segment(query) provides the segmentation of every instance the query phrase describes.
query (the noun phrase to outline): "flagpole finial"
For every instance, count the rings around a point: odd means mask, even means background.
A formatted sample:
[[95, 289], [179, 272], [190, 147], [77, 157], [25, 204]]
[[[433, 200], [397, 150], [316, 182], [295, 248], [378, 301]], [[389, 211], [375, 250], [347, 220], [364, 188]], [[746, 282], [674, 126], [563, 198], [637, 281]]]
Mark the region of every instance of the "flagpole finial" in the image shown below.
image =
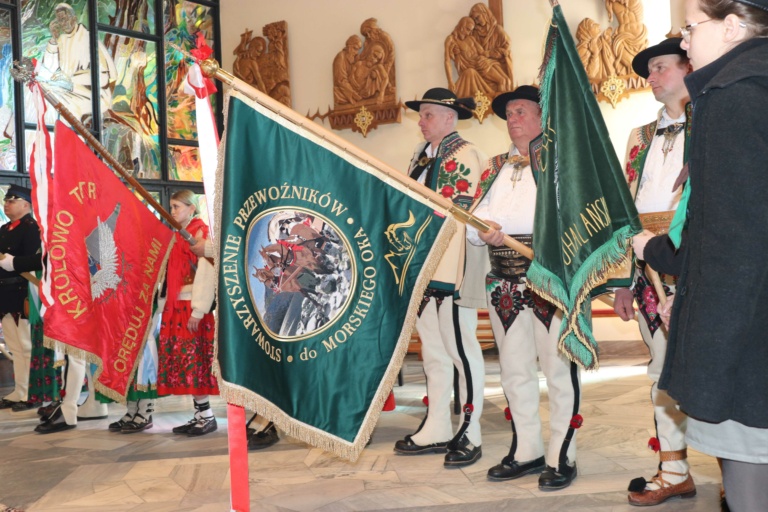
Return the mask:
[[219, 64], [216, 60], [212, 58], [208, 58], [200, 62], [200, 66], [203, 73], [208, 77], [214, 77], [220, 68]]
[[549, 2], [552, 8], [553, 8], [559, 5], [559, 4], [558, 0], [549, 0]]

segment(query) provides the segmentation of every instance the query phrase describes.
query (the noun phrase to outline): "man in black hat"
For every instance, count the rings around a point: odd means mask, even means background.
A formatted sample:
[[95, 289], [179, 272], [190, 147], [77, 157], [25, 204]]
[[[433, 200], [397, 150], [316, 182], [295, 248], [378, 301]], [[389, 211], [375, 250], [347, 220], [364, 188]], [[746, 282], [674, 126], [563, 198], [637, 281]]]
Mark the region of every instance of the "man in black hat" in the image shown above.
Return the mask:
[[[526, 273], [531, 261], [515, 251], [502, 245], [506, 233], [531, 246], [536, 198], [536, 184], [530, 163], [529, 145], [541, 132], [541, 109], [539, 105], [539, 92], [536, 87], [524, 85], [496, 97], [492, 103], [493, 113], [505, 120], [512, 143], [509, 152], [493, 157], [481, 177], [475, 213], [493, 228], [485, 234], [471, 227], [467, 229], [468, 240], [475, 245], [487, 245], [492, 270], [486, 277], [487, 303], [501, 368], [501, 383], [509, 405], [505, 416], [511, 421], [513, 437], [509, 454], [497, 465], [488, 470], [489, 480], [512, 480], [528, 474], [541, 473], [538, 486], [543, 491], [566, 488], [577, 475], [575, 433], [581, 422], [578, 414], [580, 394], [578, 367], [558, 350], [558, 341], [562, 312], [529, 289], [526, 283]], [[550, 422], [550, 443], [545, 451], [539, 407], [539, 385], [537, 360], [546, 378], [549, 396]]]
[[[427, 383], [428, 414], [417, 431], [394, 444], [394, 452], [405, 455], [446, 452], [444, 467], [461, 467], [474, 463], [482, 456], [479, 418], [482, 412], [485, 373], [482, 352], [476, 337], [477, 317], [475, 301], [482, 293], [482, 281], [462, 284], [465, 265], [466, 243], [463, 226], [459, 227], [445, 251], [424, 296], [416, 324], [422, 344], [422, 353]], [[472, 144], [462, 138], [456, 131], [458, 119], [471, 119], [475, 102], [470, 98], [458, 98], [448, 89], [434, 88], [427, 91], [421, 100], [405, 102], [408, 107], [419, 112], [419, 126], [426, 142], [418, 144], [408, 171], [410, 177], [436, 191], [463, 208], [469, 210], [486, 156]], [[450, 401], [453, 388], [454, 368], [458, 370], [463, 413], [458, 431], [454, 434], [450, 412]]]
[[10, 221], [0, 227], [0, 314], [6, 344], [12, 353], [15, 385], [14, 390], [0, 401], [0, 409], [12, 408], [13, 412], [30, 409], [34, 404], [28, 402], [28, 395], [31, 352], [32, 348], [30, 326], [25, 314], [24, 301], [28, 294], [28, 281], [20, 273], [42, 269], [40, 232], [37, 224], [31, 214], [31, 193], [30, 189], [11, 184], [4, 198], [4, 212]]
[[[639, 213], [671, 217], [681, 198], [682, 187], [677, 187], [676, 181], [683, 166], [687, 122], [686, 105], [689, 101], [684, 79], [691, 69], [686, 53], [680, 48], [681, 38], [669, 38], [638, 53], [631, 62], [635, 72], [646, 79], [656, 99], [663, 104], [654, 121], [634, 129], [630, 135], [626, 158], [625, 175]], [[693, 496], [696, 491], [689, 469], [685, 436], [687, 418], [667, 392], [658, 388], [658, 381], [664, 364], [667, 345], [667, 333], [657, 312], [659, 301], [653, 286], [643, 274], [644, 262], [639, 262], [634, 271], [632, 287], [615, 289], [614, 311], [625, 321], [634, 318], [633, 299], [638, 303], [640, 333], [650, 350], [651, 360], [648, 366], [648, 375], [653, 382], [651, 396], [654, 407], [656, 435], [648, 445], [660, 453], [660, 461], [658, 473], [649, 482], [641, 477], [630, 482], [628, 499], [631, 504], [643, 506], [655, 505], [675, 496]], [[674, 294], [673, 277], [667, 276], [664, 284], [668, 295]]]

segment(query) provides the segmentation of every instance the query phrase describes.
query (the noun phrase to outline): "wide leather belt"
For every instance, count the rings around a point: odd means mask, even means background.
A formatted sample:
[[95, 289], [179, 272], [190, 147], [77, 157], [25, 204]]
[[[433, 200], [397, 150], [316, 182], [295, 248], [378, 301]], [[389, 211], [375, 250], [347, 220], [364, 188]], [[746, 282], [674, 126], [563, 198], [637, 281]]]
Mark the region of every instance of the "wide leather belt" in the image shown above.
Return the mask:
[[12, 277], [8, 278], [0, 279], [0, 286], [17, 286], [21, 284], [27, 283], [26, 279], [22, 277]]
[[[491, 274], [496, 277], [506, 279], [518, 284], [525, 278], [527, 270], [530, 267], [531, 261], [520, 253], [508, 247], [496, 247], [488, 246], [491, 268]], [[528, 247], [532, 247], [532, 235], [526, 234], [524, 235], [510, 235]]]

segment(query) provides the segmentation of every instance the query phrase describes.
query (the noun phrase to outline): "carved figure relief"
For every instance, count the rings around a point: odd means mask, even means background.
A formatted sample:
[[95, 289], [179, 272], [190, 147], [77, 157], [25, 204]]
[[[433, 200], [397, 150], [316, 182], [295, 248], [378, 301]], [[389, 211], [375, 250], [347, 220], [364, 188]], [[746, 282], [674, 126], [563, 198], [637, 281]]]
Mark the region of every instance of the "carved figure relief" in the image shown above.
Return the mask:
[[461, 97], [474, 97], [478, 107], [475, 111], [475, 116], [481, 121], [492, 112], [489, 108], [491, 100], [500, 93], [514, 89], [511, 53], [509, 37], [487, 5], [478, 2], [472, 7], [468, 16], [461, 18], [452, 32], [445, 40], [445, 69], [449, 89]]
[[290, 107], [291, 101], [287, 32], [287, 21], [278, 21], [264, 26], [262, 30], [262, 36], [252, 37], [253, 30], [247, 29], [241, 35], [240, 42], [233, 52], [236, 57], [233, 66], [233, 71], [236, 76], [278, 101]]
[[600, 25], [590, 18], [586, 18], [579, 24], [576, 35], [578, 52], [584, 65], [593, 90], [599, 100], [609, 101], [615, 107], [616, 103], [632, 92], [646, 88], [646, 81], [634, 73], [631, 67], [631, 63], [635, 55], [647, 47], [647, 29], [643, 22], [643, 8], [640, 0], [604, 0], [610, 23], [616, 20], [617, 26], [609, 27], [602, 31]]
[[321, 115], [318, 110], [310, 119], [329, 117], [332, 129], [351, 129], [367, 136], [367, 132], [381, 124], [401, 122], [401, 104], [396, 99], [396, 83], [394, 45], [390, 36], [379, 27], [375, 18], [369, 18], [362, 23], [360, 30], [363, 37], [353, 35], [347, 38], [344, 46], [335, 57], [333, 63], [333, 82], [334, 108]]

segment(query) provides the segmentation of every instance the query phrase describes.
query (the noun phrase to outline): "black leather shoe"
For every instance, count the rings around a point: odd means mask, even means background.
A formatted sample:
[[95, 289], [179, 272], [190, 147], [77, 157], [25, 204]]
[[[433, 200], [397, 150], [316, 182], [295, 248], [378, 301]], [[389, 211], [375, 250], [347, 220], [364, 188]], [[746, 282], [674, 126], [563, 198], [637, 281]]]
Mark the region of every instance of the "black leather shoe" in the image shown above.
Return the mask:
[[273, 424], [270, 427], [262, 431], [254, 432], [248, 438], [248, 450], [259, 450], [267, 448], [275, 444], [279, 441], [279, 435]]
[[213, 432], [217, 430], [217, 423], [215, 417], [208, 418], [203, 418], [199, 419], [197, 423], [191, 427], [187, 434], [190, 436], [201, 436]]
[[23, 401], [25, 402], [16, 402], [11, 408], [12, 412], [21, 412], [29, 410], [35, 407], [34, 403], [27, 401]]
[[174, 434], [179, 434], [184, 435], [188, 434], [192, 427], [197, 426], [198, 419], [195, 417], [183, 425], [171, 428]]
[[76, 425], [70, 425], [66, 423], [60, 408], [59, 408], [52, 414], [50, 419], [36, 426], [34, 431], [43, 434], [48, 434], [76, 428]]
[[[111, 432], [121, 432], [124, 425], [125, 425], [131, 421], [130, 417], [127, 413], [117, 421], [113, 422], [108, 425], [108, 430]], [[130, 419], [125, 419], [127, 417]]]
[[495, 480], [499, 481], [516, 479], [529, 474], [539, 473], [543, 471], [546, 466], [544, 457], [542, 457], [523, 463], [505, 457], [500, 464], [489, 469], [487, 475], [489, 480]]
[[540, 490], [544, 491], [559, 490], [568, 487], [577, 475], [577, 469], [576, 465], [570, 466], [566, 464], [561, 464], [557, 471], [554, 467], [547, 466], [543, 473], [539, 476], [538, 486]]
[[152, 416], [151, 415], [147, 418], [145, 418], [139, 413], [137, 413], [132, 420], [127, 422], [121, 427], [121, 431], [123, 434], [127, 434], [139, 432], [152, 428], [153, 426]]
[[41, 421], [46, 421], [61, 403], [60, 401], [52, 401], [49, 405], [38, 408], [37, 413], [41, 417]]
[[7, 409], [12, 408], [15, 404], [19, 403], [15, 401], [10, 401], [5, 399], [1, 399], [3, 400], [0, 400], [0, 409]]
[[432, 453], [446, 453], [448, 442], [434, 443], [422, 446], [414, 443], [411, 435], [407, 435], [403, 440], [398, 440], [395, 445], [394, 448], [395, 453], [406, 455], [414, 455]]
[[465, 436], [453, 447], [449, 447], [444, 460], [444, 467], [451, 468], [455, 468], [467, 466], [473, 464], [482, 456], [482, 450], [481, 446], [474, 446]]

